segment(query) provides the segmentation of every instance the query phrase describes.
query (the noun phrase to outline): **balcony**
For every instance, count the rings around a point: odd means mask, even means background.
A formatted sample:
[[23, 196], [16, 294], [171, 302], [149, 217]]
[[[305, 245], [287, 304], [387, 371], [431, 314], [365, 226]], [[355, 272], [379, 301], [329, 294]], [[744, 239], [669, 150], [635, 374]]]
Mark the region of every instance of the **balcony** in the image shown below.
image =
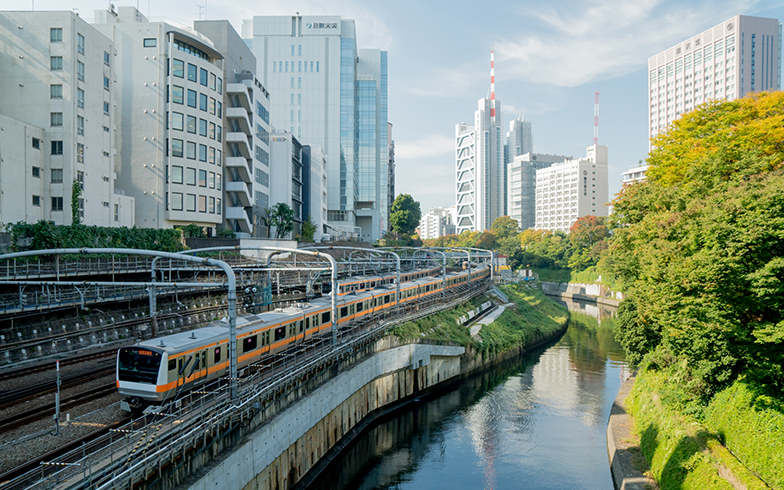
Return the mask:
[[248, 141], [248, 137], [245, 133], [237, 132], [230, 132], [225, 134], [225, 141], [230, 145], [235, 143], [238, 147], [240, 152], [245, 159], [252, 159], [252, 150]]
[[253, 127], [248, 111], [242, 107], [232, 107], [226, 109], [226, 117], [231, 120], [237, 120], [240, 126], [241, 131], [242, 131], [247, 135], [252, 135]]
[[249, 218], [247, 213], [243, 207], [226, 207], [225, 212], [225, 217], [227, 221], [236, 221], [239, 225], [242, 232], [247, 233], [252, 233], [252, 224]]
[[225, 182], [225, 192], [230, 193], [235, 193], [243, 206], [250, 206], [252, 202], [252, 196], [247, 184], [244, 182]]
[[249, 112], [253, 111], [252, 101], [251, 95], [249, 89], [245, 84], [239, 83], [229, 83], [226, 87], [227, 94], [231, 96], [238, 96], [240, 104], [243, 107]]
[[233, 168], [239, 172], [241, 180], [248, 183], [252, 182], [252, 173], [250, 169], [248, 160], [242, 157], [226, 157], [225, 162], [225, 166], [230, 169]]

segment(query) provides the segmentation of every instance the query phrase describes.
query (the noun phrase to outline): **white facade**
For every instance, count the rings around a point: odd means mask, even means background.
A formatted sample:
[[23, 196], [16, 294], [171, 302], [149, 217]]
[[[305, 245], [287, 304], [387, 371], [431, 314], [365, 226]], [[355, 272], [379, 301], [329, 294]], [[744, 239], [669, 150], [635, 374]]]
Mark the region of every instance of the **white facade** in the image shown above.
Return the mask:
[[604, 145], [587, 146], [587, 157], [569, 160], [536, 171], [536, 213], [535, 228], [567, 232], [578, 218], [589, 215], [600, 216], [608, 216], [608, 184], [607, 176], [608, 162], [608, 148]]
[[271, 172], [270, 177], [270, 193], [271, 206], [278, 203], [287, 203], [294, 212], [294, 228], [291, 236], [294, 237], [300, 233], [302, 222], [304, 221], [303, 206], [304, 197], [302, 153], [302, 147], [298, 140], [290, 133], [286, 131], [273, 131], [271, 136], [270, 151]]
[[[207, 228], [208, 233], [223, 222], [223, 192], [221, 183], [224, 165], [223, 97], [224, 93], [223, 58], [208, 38], [192, 29], [167, 22], [149, 22], [135, 7], [120, 7], [118, 12], [96, 11], [96, 28], [114, 42], [121, 69], [116, 71], [117, 103], [113, 113], [121, 124], [113, 139], [119, 151], [118, 185], [136, 200], [136, 226], [150, 228], [167, 228], [194, 223]], [[244, 157], [248, 158], [251, 152], [247, 138], [241, 146]]]
[[327, 221], [328, 201], [327, 196], [328, 180], [328, 160], [327, 155], [319, 144], [312, 146], [308, 146], [309, 150], [309, 168], [304, 169], [305, 172], [310, 172], [310, 177], [304, 192], [309, 193], [308, 207], [307, 211], [310, 218], [316, 227], [316, 231], [314, 235], [314, 241], [319, 242], [323, 234], [324, 225]]
[[422, 216], [419, 229], [419, 236], [422, 240], [438, 238], [442, 236], [455, 233], [455, 226], [452, 220], [452, 211], [448, 208], [431, 208], [428, 213]]
[[71, 224], [72, 183], [78, 180], [82, 189], [78, 202], [80, 221], [88, 225], [111, 226], [134, 226], [134, 201], [115, 188], [115, 150], [113, 135], [116, 129], [116, 119], [111, 109], [117, 90], [115, 82], [117, 63], [113, 42], [72, 12], [0, 12], [0, 36], [4, 41], [3, 54], [0, 58], [0, 70], [3, 78], [0, 115], [4, 116], [0, 138], [0, 222], [51, 220], [58, 224]]
[[[270, 123], [269, 118], [269, 93], [255, 77], [256, 58], [228, 21], [194, 21], [194, 29], [208, 37], [223, 56], [223, 78], [225, 85], [223, 100], [223, 124], [224, 130], [223, 152], [225, 156], [225, 165], [223, 175], [225, 225], [239, 237], [268, 237], [268, 228], [264, 219], [266, 209], [269, 205], [269, 150]], [[217, 190], [221, 190], [219, 180]]]
[[626, 171], [622, 173], [622, 184], [629, 184], [646, 180], [646, 174], [649, 167], [648, 165], [638, 165], [640, 166], [631, 167]]
[[354, 21], [336, 16], [298, 16], [258, 16], [243, 22], [242, 35], [248, 42], [257, 59], [257, 76], [271, 92], [271, 121], [274, 129], [289, 131], [305, 144], [322, 146], [330, 160], [328, 182], [328, 220], [331, 229], [352, 232], [359, 226], [361, 239], [376, 240], [389, 227], [386, 212], [388, 158], [387, 97], [387, 51], [358, 49]]
[[562, 162], [572, 158], [568, 156], [533, 153], [525, 153], [514, 158], [512, 162], [507, 164], [507, 194], [508, 198], [507, 209], [507, 215], [518, 222], [521, 229], [534, 228], [536, 217], [536, 171], [549, 167], [555, 163]]
[[649, 79], [648, 85], [649, 99], [649, 137], [653, 137], [667, 128], [672, 121], [701, 104], [710, 100], [733, 100], [752, 92], [781, 89], [781, 30], [779, 22], [774, 19], [737, 15], [648, 59]]
[[483, 98], [478, 101], [478, 109], [475, 114], [473, 127], [464, 123], [456, 125], [456, 201], [458, 217], [456, 224], [456, 233], [460, 234], [465, 231], [484, 231], [490, 228], [494, 220], [504, 214], [504, 178], [503, 149], [501, 142], [501, 103], [496, 99], [495, 122], [491, 119], [491, 98]]

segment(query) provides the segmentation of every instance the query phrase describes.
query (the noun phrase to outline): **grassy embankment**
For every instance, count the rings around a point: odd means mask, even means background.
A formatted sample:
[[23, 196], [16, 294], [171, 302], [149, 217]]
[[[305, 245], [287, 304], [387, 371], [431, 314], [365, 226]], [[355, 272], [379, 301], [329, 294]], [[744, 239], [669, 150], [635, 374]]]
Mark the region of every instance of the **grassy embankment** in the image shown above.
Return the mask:
[[658, 370], [649, 364], [644, 364], [627, 401], [640, 441], [642, 451], [650, 465], [652, 475], [659, 483], [662, 489], [730, 489], [734, 488], [759, 489], [784, 489], [784, 400], [770, 397], [757, 387], [741, 379], [715, 396], [705, 408], [684, 402], [689, 398], [683, 391], [683, 384], [672, 378], [669, 372]]
[[481, 343], [472, 338], [467, 327], [457, 324], [457, 319], [489, 298], [485, 297], [477, 298], [455, 308], [435, 314], [420, 320], [403, 324], [394, 328], [391, 333], [403, 339], [409, 339], [419, 337], [440, 340], [451, 340], [485, 353], [496, 354], [509, 350], [516, 346], [529, 344], [551, 336], [563, 326], [569, 317], [566, 308], [548, 298], [538, 289], [534, 289], [523, 283], [518, 284], [505, 286], [499, 288], [518, 306], [505, 310], [492, 324], [482, 327], [480, 333]]

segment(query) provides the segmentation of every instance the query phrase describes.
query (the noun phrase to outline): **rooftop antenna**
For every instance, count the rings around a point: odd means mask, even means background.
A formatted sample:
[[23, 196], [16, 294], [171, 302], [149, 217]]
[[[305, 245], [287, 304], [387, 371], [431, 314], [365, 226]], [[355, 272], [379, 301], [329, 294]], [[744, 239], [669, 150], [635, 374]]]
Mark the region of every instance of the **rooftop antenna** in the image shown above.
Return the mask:
[[598, 145], [599, 120], [599, 92], [595, 92], [594, 116], [593, 140], [593, 145]]
[[197, 6], [199, 9], [199, 20], [203, 20], [203, 17], [205, 13], [206, 9], [206, 5], [202, 6], [204, 5], [197, 4]]
[[491, 126], [496, 124], [495, 94], [494, 81], [494, 52], [495, 51], [491, 50], [491, 77], [490, 96], [491, 108], [490, 112], [491, 118]]

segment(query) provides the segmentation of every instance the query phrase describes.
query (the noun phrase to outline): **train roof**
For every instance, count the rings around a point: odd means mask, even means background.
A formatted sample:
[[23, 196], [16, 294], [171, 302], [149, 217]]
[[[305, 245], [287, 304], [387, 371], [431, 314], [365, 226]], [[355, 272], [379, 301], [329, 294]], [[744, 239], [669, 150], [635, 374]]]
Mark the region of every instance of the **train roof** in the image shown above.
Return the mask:
[[137, 347], [147, 347], [168, 352], [179, 352], [197, 348], [203, 346], [207, 343], [218, 340], [226, 336], [227, 329], [214, 326], [208, 326], [153, 339], [143, 341], [136, 344]]

